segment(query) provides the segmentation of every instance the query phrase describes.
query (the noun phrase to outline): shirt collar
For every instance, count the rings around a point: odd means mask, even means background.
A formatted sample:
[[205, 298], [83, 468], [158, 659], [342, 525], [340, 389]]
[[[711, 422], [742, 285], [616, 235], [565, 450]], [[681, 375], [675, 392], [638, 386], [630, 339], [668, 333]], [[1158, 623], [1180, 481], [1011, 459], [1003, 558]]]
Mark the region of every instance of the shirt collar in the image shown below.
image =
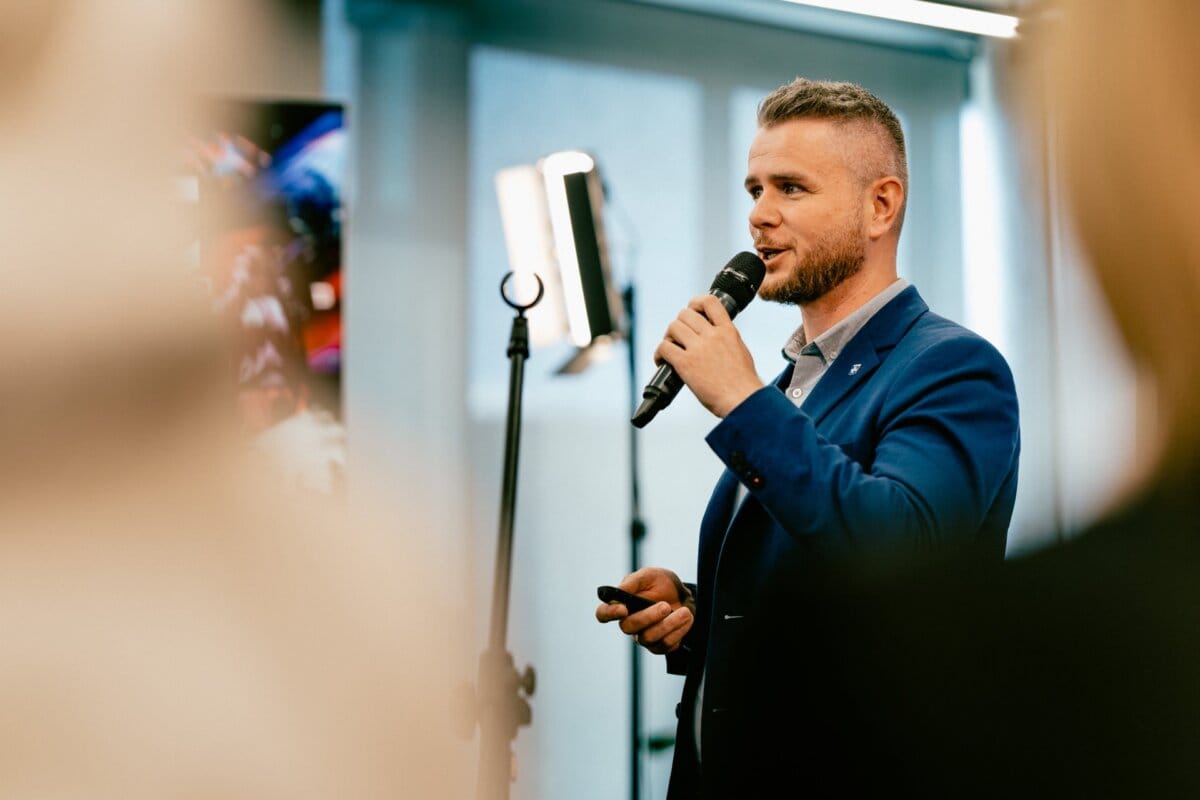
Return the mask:
[[833, 360], [876, 313], [910, 285], [903, 277], [898, 279], [886, 287], [849, 315], [823, 333], [811, 342], [807, 341], [802, 324], [798, 327], [785, 344], [782, 350], [783, 357], [794, 364], [800, 356], [811, 356], [819, 358], [823, 364], [827, 364]]

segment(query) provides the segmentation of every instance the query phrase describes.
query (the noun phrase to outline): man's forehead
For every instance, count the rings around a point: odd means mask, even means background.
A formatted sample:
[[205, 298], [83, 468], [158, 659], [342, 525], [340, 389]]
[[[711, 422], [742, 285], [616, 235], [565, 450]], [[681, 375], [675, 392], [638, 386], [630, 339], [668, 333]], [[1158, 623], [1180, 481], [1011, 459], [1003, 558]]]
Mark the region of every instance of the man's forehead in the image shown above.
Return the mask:
[[782, 122], [759, 128], [748, 153], [748, 175], [755, 176], [759, 173], [822, 171], [844, 166], [848, 152], [855, 147], [852, 141], [854, 136], [836, 121], [822, 118], [805, 118]]

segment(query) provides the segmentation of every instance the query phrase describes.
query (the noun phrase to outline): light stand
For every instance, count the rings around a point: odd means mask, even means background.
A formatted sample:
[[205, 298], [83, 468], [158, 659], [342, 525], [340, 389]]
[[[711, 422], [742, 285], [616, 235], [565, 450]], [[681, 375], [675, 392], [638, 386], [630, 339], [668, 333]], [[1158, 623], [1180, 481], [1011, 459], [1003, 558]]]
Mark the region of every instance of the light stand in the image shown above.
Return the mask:
[[[574, 354], [558, 371], [559, 375], [580, 373], [607, 351], [613, 337], [627, 337], [631, 416], [641, 399], [636, 379], [633, 314], [634, 290], [631, 284], [619, 296], [612, 281], [602, 211], [606, 194], [593, 157], [581, 151], [561, 151], [547, 156], [534, 165], [512, 166], [496, 173], [497, 190], [510, 266], [526, 275], [541, 269], [551, 277], [547, 290], [551, 301], [533, 318], [535, 344], [568, 338], [576, 347]], [[642, 734], [639, 646], [631, 642], [630, 800], [639, 800], [642, 780], [642, 752], [647, 743]], [[640, 515], [637, 429], [630, 429], [630, 520], [631, 572], [640, 567], [640, 544], [647, 531]]]
[[[630, 758], [631, 779], [630, 798], [636, 800], [640, 799], [642, 753], [645, 741], [642, 735], [641, 702], [640, 646], [631, 638], [630, 667], [631, 671]], [[640, 569], [640, 545], [646, 534], [646, 526], [640, 514], [640, 492], [638, 446], [638, 428], [629, 425], [630, 481], [630, 514], [629, 527], [630, 549], [630, 573]], [[632, 283], [625, 287], [622, 296], [626, 317], [627, 361], [630, 396], [630, 414], [634, 413], [641, 401], [637, 380], [635, 324], [635, 289]]]
[[477, 706], [481, 735], [476, 797], [480, 800], [507, 800], [514, 775], [514, 756], [512, 745], [519, 727], [530, 724], [532, 716], [531, 707], [525, 698], [532, 696], [535, 686], [535, 671], [528, 665], [522, 674], [517, 672], [513, 657], [506, 647], [520, 427], [524, 361], [529, 355], [528, 323], [525, 313], [542, 299], [545, 287], [537, 275], [538, 293], [529, 304], [517, 304], [505, 292], [505, 286], [513, 275], [510, 271], [501, 282], [500, 291], [505, 303], [516, 311], [513, 322], [507, 354], [511, 361], [501, 508], [493, 590], [492, 614], [488, 649], [481, 654], [477, 684]]

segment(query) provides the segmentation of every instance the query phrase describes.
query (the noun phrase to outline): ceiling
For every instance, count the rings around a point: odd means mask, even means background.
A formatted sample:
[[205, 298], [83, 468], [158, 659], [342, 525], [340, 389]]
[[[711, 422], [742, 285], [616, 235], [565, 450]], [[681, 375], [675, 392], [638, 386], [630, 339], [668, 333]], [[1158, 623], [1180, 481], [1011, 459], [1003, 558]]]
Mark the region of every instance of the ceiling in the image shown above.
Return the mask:
[[[654, 6], [820, 35], [866, 42], [913, 51], [925, 52], [961, 60], [969, 60], [980, 50], [981, 36], [798, 4], [781, 0], [624, 0], [633, 3]], [[1011, 14], [1031, 5], [1032, 0], [932, 0], [941, 4]]]

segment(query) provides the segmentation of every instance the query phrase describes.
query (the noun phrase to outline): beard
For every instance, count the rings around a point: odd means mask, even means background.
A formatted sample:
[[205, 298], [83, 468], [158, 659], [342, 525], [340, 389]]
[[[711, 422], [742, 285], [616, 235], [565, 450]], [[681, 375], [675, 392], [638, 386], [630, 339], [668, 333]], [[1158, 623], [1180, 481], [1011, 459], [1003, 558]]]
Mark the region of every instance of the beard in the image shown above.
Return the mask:
[[790, 274], [780, 283], [770, 286], [764, 285], [758, 294], [762, 299], [784, 304], [805, 305], [818, 299], [858, 272], [863, 266], [865, 259], [865, 234], [861, 219], [856, 219], [857, 225], [853, 222], [839, 229], [830, 231], [812, 245], [801, 261], [794, 266]]

